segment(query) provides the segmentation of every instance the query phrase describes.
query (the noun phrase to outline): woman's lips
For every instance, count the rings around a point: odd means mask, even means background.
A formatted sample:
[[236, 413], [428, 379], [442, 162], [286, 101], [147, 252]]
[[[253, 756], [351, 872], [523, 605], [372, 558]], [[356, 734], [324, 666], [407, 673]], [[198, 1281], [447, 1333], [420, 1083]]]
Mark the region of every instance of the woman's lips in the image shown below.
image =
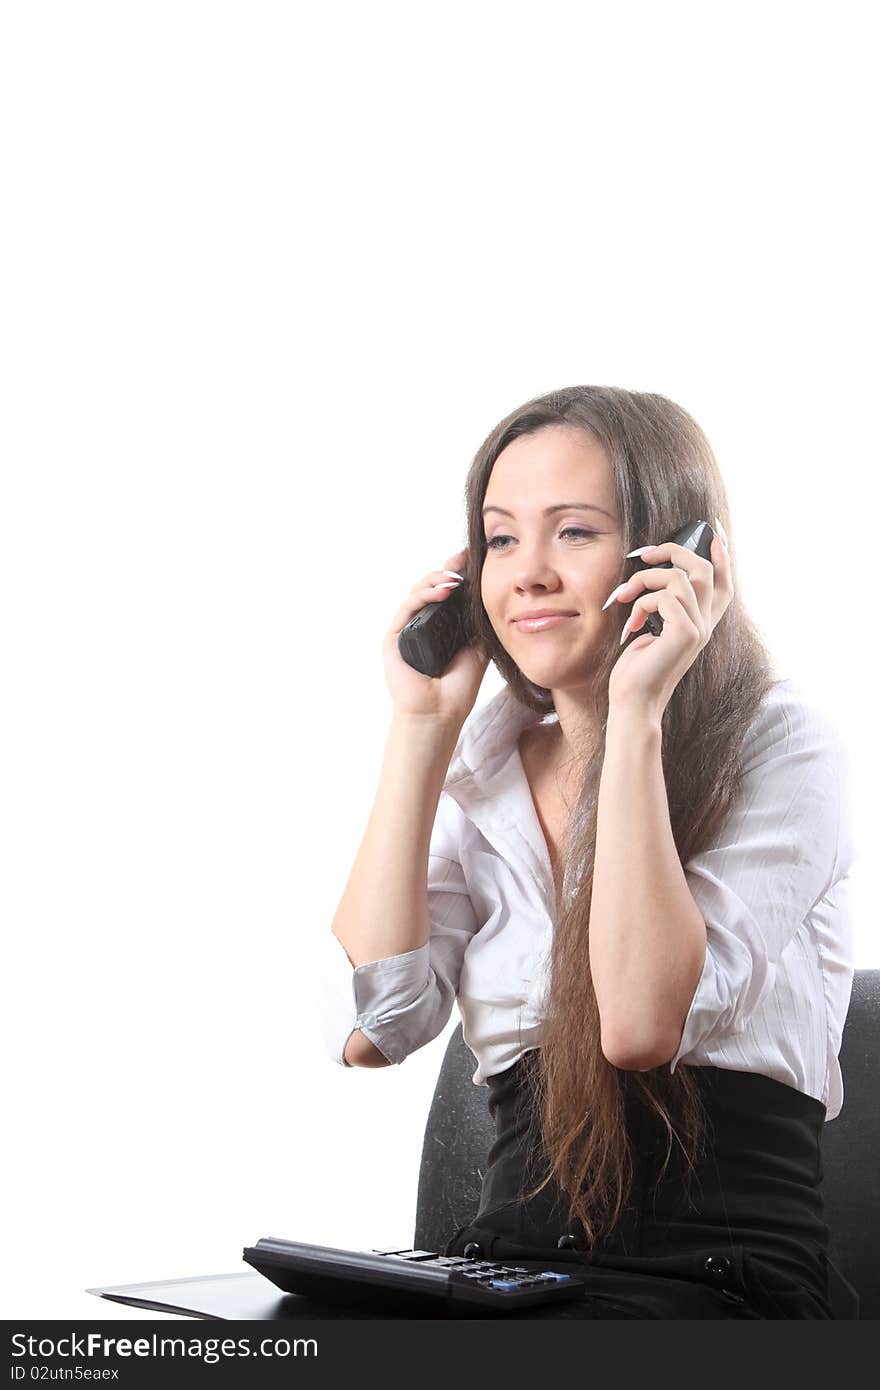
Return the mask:
[[577, 615], [573, 614], [561, 614], [532, 619], [523, 619], [515, 620], [515, 626], [525, 632], [538, 632], [557, 625]]

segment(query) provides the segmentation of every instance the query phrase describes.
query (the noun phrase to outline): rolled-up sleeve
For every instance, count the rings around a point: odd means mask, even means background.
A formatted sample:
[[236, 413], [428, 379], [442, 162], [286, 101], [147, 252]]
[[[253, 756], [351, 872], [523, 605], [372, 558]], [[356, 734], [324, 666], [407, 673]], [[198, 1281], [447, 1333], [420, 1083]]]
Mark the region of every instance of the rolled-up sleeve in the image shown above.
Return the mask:
[[785, 702], [762, 716], [746, 746], [746, 758], [738, 795], [715, 843], [685, 863], [685, 879], [706, 923], [707, 943], [704, 965], [669, 1072], [690, 1053], [741, 1032], [773, 989], [779, 961], [817, 903], [849, 872], [851, 852], [846, 801], [847, 757], [839, 735], [822, 711], [805, 702]]
[[330, 932], [325, 942], [321, 971], [321, 1014], [325, 1046], [332, 1059], [345, 1067], [344, 1051], [352, 1030], [359, 1029], [393, 1065], [401, 1063], [409, 1054], [436, 1038], [449, 1020], [457, 993], [463, 958], [468, 943], [479, 927], [461, 865], [459, 848], [464, 816], [458, 804], [443, 790], [438, 803], [428, 857], [427, 893], [430, 928], [429, 940], [418, 949], [354, 967], [340, 941]]

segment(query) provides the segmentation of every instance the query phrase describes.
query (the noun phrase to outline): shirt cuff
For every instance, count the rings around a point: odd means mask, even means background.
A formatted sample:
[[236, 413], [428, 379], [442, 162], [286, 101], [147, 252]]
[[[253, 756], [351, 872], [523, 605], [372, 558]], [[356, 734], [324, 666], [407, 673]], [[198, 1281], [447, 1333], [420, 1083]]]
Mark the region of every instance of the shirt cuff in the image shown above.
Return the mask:
[[340, 940], [331, 931], [322, 963], [322, 1022], [325, 1046], [332, 1059], [339, 1065], [349, 1066], [344, 1057], [345, 1048], [352, 1032], [357, 1028], [376, 1046], [390, 1064], [403, 1062], [410, 1049], [401, 1046], [400, 1038], [395, 1039], [395, 1019], [405, 1012], [425, 990], [429, 975], [429, 947], [428, 942], [415, 950], [353, 967]]

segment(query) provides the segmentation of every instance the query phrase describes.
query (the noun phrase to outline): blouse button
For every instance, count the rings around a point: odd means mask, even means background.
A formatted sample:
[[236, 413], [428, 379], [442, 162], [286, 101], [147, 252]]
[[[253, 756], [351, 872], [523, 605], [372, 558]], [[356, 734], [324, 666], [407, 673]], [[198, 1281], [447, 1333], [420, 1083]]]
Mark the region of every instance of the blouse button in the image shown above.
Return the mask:
[[463, 1255], [466, 1258], [476, 1258], [481, 1256], [483, 1252], [479, 1243], [474, 1242], [470, 1242], [464, 1246]]
[[557, 1246], [558, 1249], [579, 1249], [580, 1245], [575, 1235], [568, 1233], [563, 1235], [558, 1239]]
[[730, 1260], [726, 1257], [709, 1256], [704, 1263], [704, 1270], [708, 1275], [719, 1283], [724, 1281], [730, 1276], [731, 1266]]

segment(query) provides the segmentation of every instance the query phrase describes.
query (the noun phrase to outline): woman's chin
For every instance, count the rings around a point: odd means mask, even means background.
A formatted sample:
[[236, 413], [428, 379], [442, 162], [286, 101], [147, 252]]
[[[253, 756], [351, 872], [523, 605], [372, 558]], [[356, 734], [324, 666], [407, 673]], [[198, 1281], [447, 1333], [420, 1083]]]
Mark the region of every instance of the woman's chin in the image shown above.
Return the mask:
[[545, 689], [559, 689], [569, 686], [580, 687], [589, 676], [589, 663], [582, 658], [576, 661], [568, 660], [546, 661], [542, 663], [527, 663], [517, 662], [518, 667], [528, 681]]
[[520, 667], [523, 674], [530, 683], [543, 689], [550, 690], [554, 688], [558, 688], [566, 683], [565, 675], [555, 668], [546, 667], [539, 670]]

